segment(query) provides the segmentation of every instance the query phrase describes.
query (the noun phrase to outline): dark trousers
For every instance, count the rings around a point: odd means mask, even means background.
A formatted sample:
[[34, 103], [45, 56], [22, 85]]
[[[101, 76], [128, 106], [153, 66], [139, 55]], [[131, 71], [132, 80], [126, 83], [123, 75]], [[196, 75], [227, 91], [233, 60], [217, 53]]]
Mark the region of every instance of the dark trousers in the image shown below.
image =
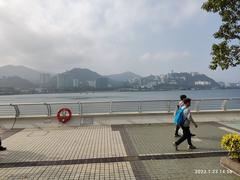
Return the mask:
[[178, 135], [178, 132], [180, 128], [180, 125], [176, 125], [175, 134], [176, 135]]
[[179, 145], [180, 144], [187, 139], [189, 145], [192, 145], [191, 140], [191, 136], [190, 127], [185, 127], [181, 126], [182, 130], [183, 130], [183, 134], [181, 138], [180, 137], [176, 143], [176, 145]]

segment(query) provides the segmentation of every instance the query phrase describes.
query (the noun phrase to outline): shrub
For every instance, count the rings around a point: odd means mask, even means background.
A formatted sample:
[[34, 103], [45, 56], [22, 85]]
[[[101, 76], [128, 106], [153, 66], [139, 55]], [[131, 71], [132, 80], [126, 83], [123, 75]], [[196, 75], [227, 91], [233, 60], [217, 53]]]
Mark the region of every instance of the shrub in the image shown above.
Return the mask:
[[229, 156], [233, 159], [237, 159], [240, 160], [240, 135], [238, 134], [227, 134], [223, 136], [221, 142], [221, 147], [229, 152]]

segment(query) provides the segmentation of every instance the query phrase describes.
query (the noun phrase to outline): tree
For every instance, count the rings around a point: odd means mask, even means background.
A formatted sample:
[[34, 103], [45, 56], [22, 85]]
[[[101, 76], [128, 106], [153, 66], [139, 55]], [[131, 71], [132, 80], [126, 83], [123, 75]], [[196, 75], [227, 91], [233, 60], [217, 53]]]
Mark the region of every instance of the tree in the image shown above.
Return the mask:
[[222, 24], [219, 29], [215, 34], [214, 32], [214, 37], [221, 41], [218, 43], [214, 43], [212, 46], [212, 50], [211, 54], [212, 56], [212, 60], [210, 66], [211, 70], [216, 70], [219, 66], [222, 70], [226, 70], [230, 67], [234, 67], [240, 64], [240, 0], [207, 0], [207, 1], [203, 3], [202, 8], [208, 12], [218, 13], [220, 15], [222, 22]]

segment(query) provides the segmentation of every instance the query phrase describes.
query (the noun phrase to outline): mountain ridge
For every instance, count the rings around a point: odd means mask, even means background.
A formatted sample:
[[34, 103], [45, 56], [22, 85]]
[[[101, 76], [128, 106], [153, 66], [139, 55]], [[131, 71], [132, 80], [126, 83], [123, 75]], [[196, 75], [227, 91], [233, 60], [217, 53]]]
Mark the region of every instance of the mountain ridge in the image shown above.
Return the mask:
[[[28, 67], [22, 66], [7, 65], [0, 67], [0, 85], [6, 86], [7, 83], [6, 80], [10, 81], [9, 84], [15, 87], [14, 82], [16, 83], [16, 77], [20, 77], [19, 81], [20, 81], [28, 87], [35, 87], [29, 83], [31, 83], [40, 87], [44, 87], [49, 88], [56, 90], [58, 86], [59, 79], [66, 82], [66, 86], [73, 86], [73, 83], [78, 83], [82, 86], [89, 86], [89, 84], [94, 85], [94, 81], [100, 78], [107, 78], [109, 83], [112, 88], [126, 88], [143, 89], [181, 89], [189, 89], [197, 87], [202, 88], [205, 86], [207, 88], [215, 87], [219, 87], [219, 84], [213, 79], [204, 74], [196, 73], [181, 72], [177, 73], [170, 73], [163, 75], [151, 75], [143, 77], [139, 75], [132, 72], [128, 71], [122, 73], [109, 75], [102, 75], [96, 72], [86, 68], [74, 68], [58, 74], [53, 76], [46, 82], [44, 86], [40, 86], [40, 76], [41, 72]], [[210, 82], [209, 86], [206, 82]], [[22, 81], [26, 79], [28, 81]], [[202, 83], [206, 83], [203, 86]]]
[[113, 80], [118, 81], [128, 81], [132, 79], [138, 79], [143, 77], [135, 73], [128, 71], [125, 72], [116, 74], [107, 75], [106, 77], [107, 77]]
[[35, 85], [31, 82], [27, 80], [17, 76], [9, 76], [11, 77], [6, 77], [0, 78], [0, 88], [7, 88], [9, 87], [17, 89], [31, 89], [36, 87], [36, 85]]
[[82, 82], [97, 80], [95, 79], [99, 78], [103, 76], [99, 74], [98, 73], [86, 68], [73, 68], [73, 69], [66, 71], [62, 73], [59, 74], [62, 75], [60, 74], [66, 75], [70, 78], [74, 79], [78, 79], [80, 81], [84, 81]]
[[5, 76], [6, 77], [12, 77], [17, 76], [32, 82], [34, 83], [39, 81], [41, 72], [33, 69], [32, 68], [20, 65], [5, 65], [0, 67], [0, 78]]

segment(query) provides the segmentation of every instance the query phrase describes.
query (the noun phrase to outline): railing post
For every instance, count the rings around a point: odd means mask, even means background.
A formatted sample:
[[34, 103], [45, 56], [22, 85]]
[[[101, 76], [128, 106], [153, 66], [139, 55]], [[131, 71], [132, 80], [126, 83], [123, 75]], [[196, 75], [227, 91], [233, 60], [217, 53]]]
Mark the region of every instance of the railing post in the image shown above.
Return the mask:
[[109, 114], [113, 113], [112, 112], [112, 101], [110, 101], [109, 104]]
[[80, 102], [77, 103], [78, 107], [78, 115], [80, 115], [80, 109], [81, 111]]
[[82, 103], [79, 102], [78, 105], [79, 103], [79, 115], [82, 115], [83, 113], [83, 108]]
[[51, 117], [52, 113], [51, 105], [47, 103], [44, 103], [45, 107], [46, 105], [47, 111], [47, 116], [50, 117]]
[[168, 111], [170, 114], [171, 110], [171, 101], [168, 101]]
[[142, 104], [143, 103], [139, 102], [138, 107], [138, 112], [141, 113], [142, 113]]
[[223, 100], [221, 109], [224, 111], [228, 110], [227, 109], [227, 106], [228, 100]]
[[201, 101], [196, 101], [196, 112], [199, 112], [200, 110], [200, 106], [199, 106]]
[[52, 108], [51, 104], [48, 105], [49, 109], [49, 115], [52, 116]]
[[11, 105], [9, 106], [13, 106], [15, 110], [15, 119], [13, 124], [11, 128], [12, 130], [14, 127], [17, 119], [20, 115], [20, 111], [18, 105], [9, 104]]
[[12, 106], [14, 108], [15, 112], [15, 118], [20, 117], [20, 111], [18, 105], [12, 104], [9, 105]]

